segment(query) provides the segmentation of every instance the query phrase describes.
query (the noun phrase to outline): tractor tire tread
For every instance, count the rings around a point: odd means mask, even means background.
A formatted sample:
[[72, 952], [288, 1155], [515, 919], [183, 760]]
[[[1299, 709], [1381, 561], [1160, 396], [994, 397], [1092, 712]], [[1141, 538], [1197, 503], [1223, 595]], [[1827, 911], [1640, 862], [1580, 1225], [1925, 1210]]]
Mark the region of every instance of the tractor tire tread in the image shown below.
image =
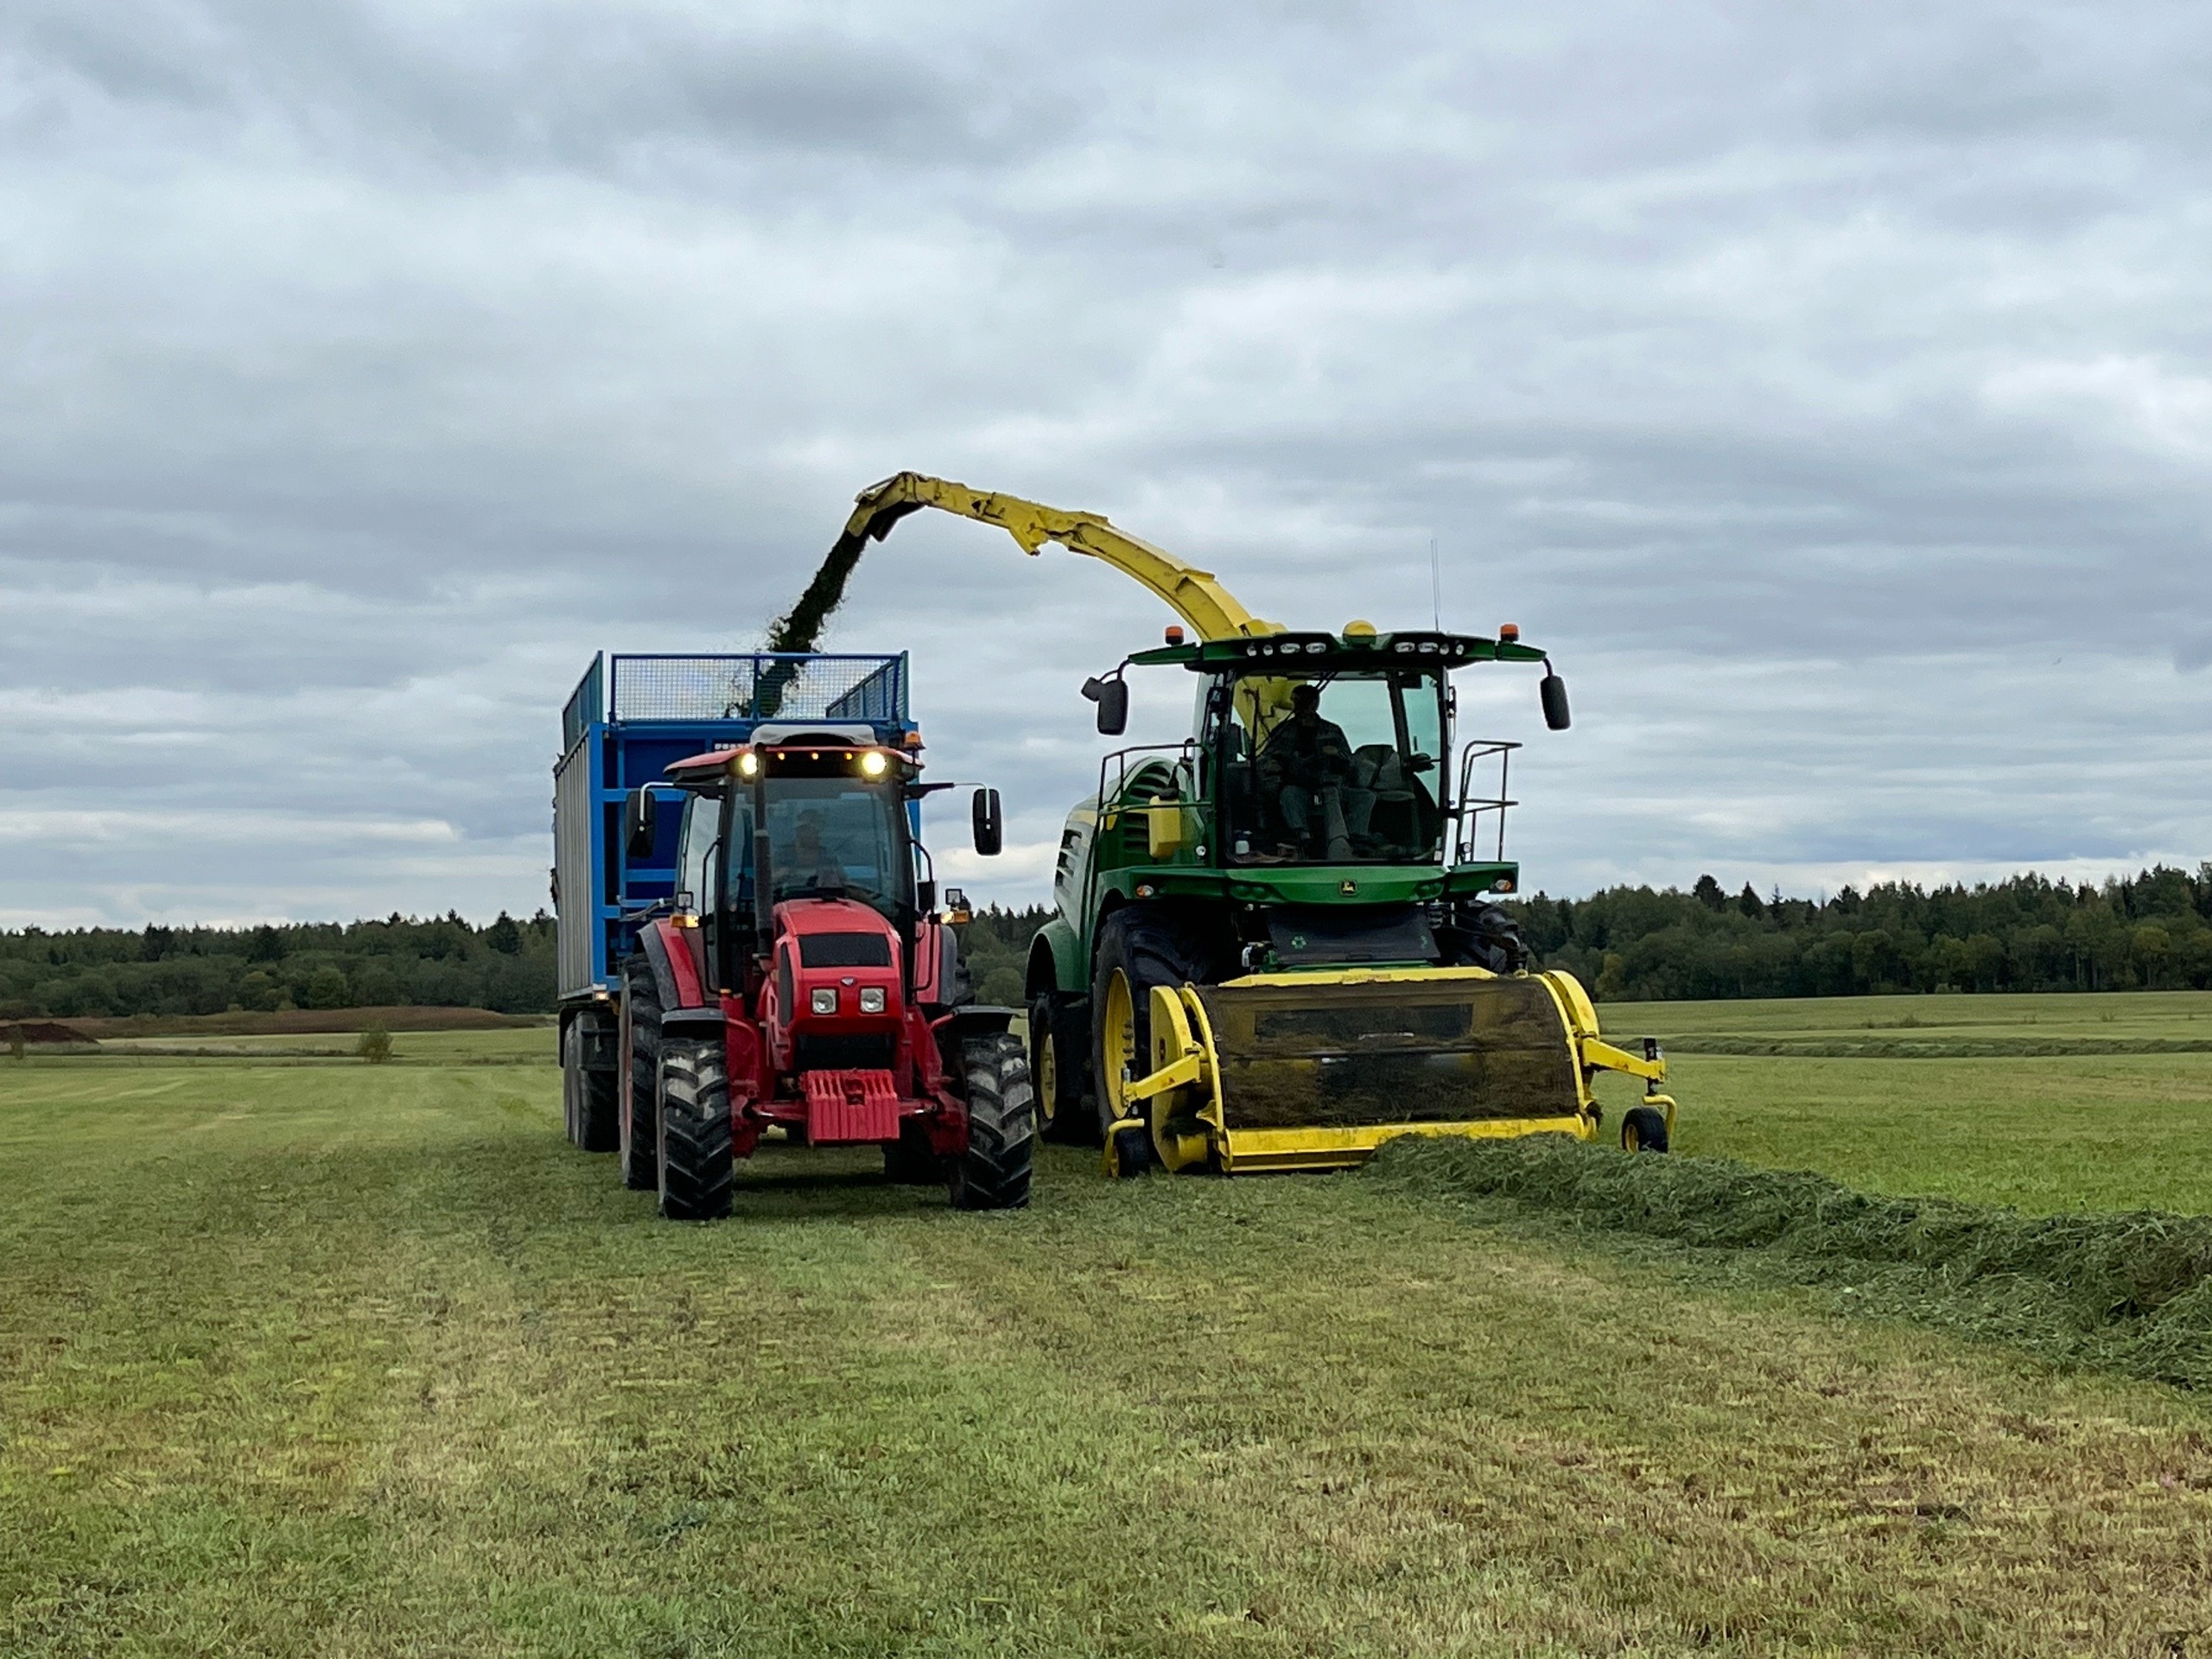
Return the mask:
[[730, 1213], [734, 1186], [733, 1131], [724, 1057], [718, 1041], [682, 1039], [663, 1045], [659, 1065], [660, 1097], [658, 1103], [659, 1210], [664, 1217], [683, 1222], [721, 1219]]
[[658, 1134], [654, 1120], [661, 1040], [662, 1012], [658, 982], [646, 957], [639, 951], [624, 963], [624, 1017], [628, 1027], [628, 1074], [629, 1110], [626, 1122], [617, 1102], [617, 1138], [625, 1185], [632, 1190], [650, 1191], [658, 1185]]
[[969, 1125], [967, 1152], [951, 1165], [950, 1188], [953, 1206], [965, 1210], [1003, 1210], [1027, 1206], [1030, 1198], [1037, 1136], [1033, 1094], [1026, 1046], [1009, 1033], [968, 1039], [963, 1046]]

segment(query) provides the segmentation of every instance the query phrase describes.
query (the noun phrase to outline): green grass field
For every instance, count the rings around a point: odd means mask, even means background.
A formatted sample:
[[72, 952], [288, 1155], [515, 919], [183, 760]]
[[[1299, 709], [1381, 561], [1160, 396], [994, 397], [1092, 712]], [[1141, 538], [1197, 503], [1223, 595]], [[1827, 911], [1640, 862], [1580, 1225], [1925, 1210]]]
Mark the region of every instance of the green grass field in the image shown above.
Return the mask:
[[[1028, 1212], [961, 1217], [852, 1154], [792, 1154], [748, 1170], [732, 1223], [676, 1228], [562, 1139], [548, 1033], [403, 1033], [397, 1062], [128, 1053], [0, 1067], [0, 1654], [971, 1654], [2191, 1653], [2212, 1648], [2212, 1409], [2179, 1391], [2041, 1367], [2012, 1351], [1828, 1312], [1810, 1294], [1702, 1285], [1691, 1262], [1479, 1218], [1363, 1176], [1107, 1184], [1087, 1156], [1053, 1148]], [[1684, 1055], [1678, 1065], [1683, 1147], [1822, 1170], [1865, 1185], [2073, 1205], [2211, 1207], [2212, 1176], [2190, 1139], [2212, 1103], [2212, 1055], [2182, 1053], [1967, 1060]], [[1769, 1035], [1842, 1028], [1800, 1025], [1774, 1003], [1732, 1011]], [[1624, 1034], [1664, 1009], [1606, 1012]]]

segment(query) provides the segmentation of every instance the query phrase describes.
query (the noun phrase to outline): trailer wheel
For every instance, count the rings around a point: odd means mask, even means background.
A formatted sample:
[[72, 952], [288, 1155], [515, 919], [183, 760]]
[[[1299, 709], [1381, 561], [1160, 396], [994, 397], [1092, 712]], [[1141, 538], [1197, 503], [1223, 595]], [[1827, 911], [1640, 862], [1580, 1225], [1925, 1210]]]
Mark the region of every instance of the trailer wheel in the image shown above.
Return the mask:
[[1147, 1069], [1149, 1053], [1149, 993], [1154, 987], [1208, 982], [1207, 952], [1185, 930], [1145, 906], [1129, 906], [1110, 915], [1101, 928], [1090, 1005], [1096, 1109], [1092, 1144], [1103, 1144], [1115, 1123], [1126, 1116], [1122, 1092], [1123, 1083]]
[[671, 1220], [702, 1221], [723, 1218], [730, 1213], [734, 1180], [733, 1135], [725, 1058], [719, 1041], [679, 1039], [662, 1045], [658, 1069], [658, 1154], [657, 1173], [660, 1214]]
[[625, 961], [620, 1033], [621, 1063], [618, 1074], [620, 1093], [618, 1141], [623, 1183], [631, 1190], [652, 1190], [658, 1184], [658, 1133], [655, 1120], [662, 1016], [658, 984], [646, 957], [640, 952]]
[[1029, 1010], [1030, 1069], [1035, 1098], [1039, 1135], [1041, 1138], [1082, 1142], [1092, 1139], [1096, 1119], [1084, 1109], [1084, 1085], [1089, 1047], [1084, 1005], [1047, 988], [1033, 1000]]
[[1036, 1140], [1034, 1103], [1027, 1057], [1020, 1040], [1008, 1033], [967, 1040], [963, 1046], [969, 1126], [969, 1148], [962, 1157], [950, 1160], [949, 1185], [952, 1205], [967, 1211], [1025, 1207], [1029, 1199]]
[[582, 1145], [582, 1074], [581, 1042], [575, 1025], [571, 1023], [561, 1034], [563, 1100], [565, 1136], [571, 1145], [581, 1148]]
[[1669, 1150], [1669, 1139], [1665, 1116], [1655, 1108], [1639, 1106], [1631, 1109], [1624, 1115], [1621, 1132], [1621, 1144], [1624, 1152], [1664, 1154]]
[[605, 1072], [588, 1069], [585, 1064], [588, 1033], [586, 1015], [570, 1020], [563, 1038], [563, 1101], [568, 1137], [572, 1144], [587, 1152], [601, 1153], [617, 1149], [620, 1138], [619, 1079]]

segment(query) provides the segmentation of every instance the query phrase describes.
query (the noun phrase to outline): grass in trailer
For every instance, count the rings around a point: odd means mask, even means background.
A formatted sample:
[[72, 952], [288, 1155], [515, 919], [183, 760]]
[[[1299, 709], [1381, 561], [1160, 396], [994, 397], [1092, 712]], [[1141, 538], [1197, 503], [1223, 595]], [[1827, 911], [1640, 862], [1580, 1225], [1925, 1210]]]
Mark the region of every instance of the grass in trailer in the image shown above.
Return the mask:
[[1363, 1176], [1109, 1185], [1086, 1155], [1054, 1148], [1031, 1211], [969, 1217], [833, 1154], [748, 1171], [732, 1224], [673, 1228], [561, 1140], [552, 1067], [54, 1061], [0, 1071], [0, 1640], [8, 1653], [1331, 1652], [2165, 1651], [2212, 1622], [2202, 1540], [2212, 1522], [2212, 1423], [2190, 1395], [2076, 1375], [1897, 1326], [1820, 1317], [1796, 1292], [1707, 1289], [1584, 1243], [1479, 1223]]

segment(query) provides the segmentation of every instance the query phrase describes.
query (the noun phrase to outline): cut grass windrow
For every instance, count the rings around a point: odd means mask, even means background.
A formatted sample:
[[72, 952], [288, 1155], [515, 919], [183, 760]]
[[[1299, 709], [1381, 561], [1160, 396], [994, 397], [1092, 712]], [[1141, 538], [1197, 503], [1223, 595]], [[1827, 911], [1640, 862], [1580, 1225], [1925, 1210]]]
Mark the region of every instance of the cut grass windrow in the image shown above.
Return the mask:
[[1971, 1336], [2016, 1344], [2042, 1357], [2194, 1389], [2212, 1386], [2212, 1218], [2147, 1211], [2041, 1217], [1955, 1200], [1864, 1194], [1813, 1173], [1761, 1169], [1719, 1158], [1638, 1157], [1557, 1136], [1471, 1142], [1408, 1137], [1387, 1145], [1369, 1166], [1373, 1178], [1405, 1190], [1511, 1206], [1582, 1230], [1610, 1230], [1674, 1242], [1698, 1251], [1732, 1279], [1791, 1281], [1840, 1287], [1840, 1306], [1878, 1315], [1909, 1318]]

